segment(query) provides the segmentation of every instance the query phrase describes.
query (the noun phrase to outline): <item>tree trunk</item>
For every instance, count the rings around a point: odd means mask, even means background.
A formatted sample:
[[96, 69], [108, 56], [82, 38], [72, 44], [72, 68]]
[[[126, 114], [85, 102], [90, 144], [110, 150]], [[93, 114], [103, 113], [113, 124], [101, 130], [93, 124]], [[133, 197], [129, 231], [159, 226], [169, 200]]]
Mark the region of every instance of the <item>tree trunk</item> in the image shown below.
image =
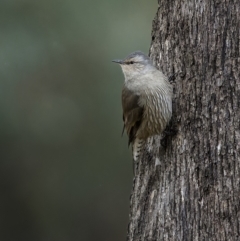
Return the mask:
[[[141, 154], [141, 159], [135, 167], [135, 175], [130, 207], [130, 220], [127, 241], [179, 240], [202, 241], [240, 240], [240, 105], [240, 0], [197, 0], [193, 1], [179, 0], [159, 0], [159, 6], [157, 14], [153, 22], [152, 40], [150, 55], [156, 65], [168, 76], [175, 74], [172, 124], [177, 130], [176, 136], [166, 136], [166, 148], [159, 154], [160, 137], [154, 137], [147, 147], [148, 151]], [[147, 155], [150, 151], [153, 155]]]

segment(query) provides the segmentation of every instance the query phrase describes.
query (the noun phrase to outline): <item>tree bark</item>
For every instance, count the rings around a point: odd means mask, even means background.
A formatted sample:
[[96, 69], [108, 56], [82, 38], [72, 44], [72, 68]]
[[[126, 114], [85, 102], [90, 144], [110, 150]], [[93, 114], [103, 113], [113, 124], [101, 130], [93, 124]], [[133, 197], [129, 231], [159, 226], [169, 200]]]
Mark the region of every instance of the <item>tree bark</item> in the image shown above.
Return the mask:
[[240, 105], [240, 0], [197, 0], [193, 1], [179, 0], [159, 0], [159, 8], [153, 23], [152, 40], [150, 55], [156, 66], [168, 76], [175, 74], [172, 124], [177, 130], [177, 135], [165, 137], [166, 147], [159, 153], [160, 137], [152, 137], [141, 156], [139, 163], [135, 167], [135, 175], [130, 203], [130, 219], [127, 241], [184, 240], [205, 241], [240, 240]]

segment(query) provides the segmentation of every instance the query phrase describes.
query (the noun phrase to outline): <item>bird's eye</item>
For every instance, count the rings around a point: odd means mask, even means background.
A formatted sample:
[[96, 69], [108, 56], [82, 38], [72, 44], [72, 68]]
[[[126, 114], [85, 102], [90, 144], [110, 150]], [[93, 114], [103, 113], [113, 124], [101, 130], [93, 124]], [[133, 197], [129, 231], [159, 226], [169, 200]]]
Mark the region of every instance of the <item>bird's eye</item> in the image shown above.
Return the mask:
[[132, 61], [130, 61], [129, 64], [134, 64], [134, 62]]

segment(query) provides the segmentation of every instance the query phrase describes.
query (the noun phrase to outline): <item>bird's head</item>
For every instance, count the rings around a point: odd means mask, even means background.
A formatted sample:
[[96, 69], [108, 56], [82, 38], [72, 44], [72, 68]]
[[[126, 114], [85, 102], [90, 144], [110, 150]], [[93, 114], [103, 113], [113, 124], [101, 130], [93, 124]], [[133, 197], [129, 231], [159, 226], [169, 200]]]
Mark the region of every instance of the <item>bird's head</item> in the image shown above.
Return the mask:
[[146, 73], [148, 70], [154, 68], [151, 61], [149, 57], [144, 54], [144, 53], [140, 51], [136, 51], [127, 56], [125, 59], [121, 60], [113, 60], [113, 62], [120, 64], [120, 65], [125, 76], [126, 80], [131, 79], [138, 76], [138, 75], [142, 75]]

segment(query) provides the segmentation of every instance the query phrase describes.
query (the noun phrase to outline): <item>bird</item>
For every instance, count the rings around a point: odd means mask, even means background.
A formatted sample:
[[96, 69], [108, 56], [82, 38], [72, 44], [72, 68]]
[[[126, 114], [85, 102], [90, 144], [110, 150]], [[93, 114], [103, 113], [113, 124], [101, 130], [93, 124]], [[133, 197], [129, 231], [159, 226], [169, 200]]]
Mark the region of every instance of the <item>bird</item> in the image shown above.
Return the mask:
[[125, 78], [122, 90], [122, 100], [123, 122], [124, 123], [123, 132], [126, 131], [128, 138], [128, 147], [131, 143], [132, 146], [133, 160], [137, 162], [142, 149], [142, 148], [147, 139], [155, 135], [160, 135], [164, 131], [172, 116], [172, 97], [173, 91], [172, 86], [169, 82], [167, 77], [159, 70], [154, 66], [150, 58], [141, 51], [137, 51], [130, 54], [125, 58], [121, 60], [113, 60], [114, 63], [118, 63], [121, 67]]

